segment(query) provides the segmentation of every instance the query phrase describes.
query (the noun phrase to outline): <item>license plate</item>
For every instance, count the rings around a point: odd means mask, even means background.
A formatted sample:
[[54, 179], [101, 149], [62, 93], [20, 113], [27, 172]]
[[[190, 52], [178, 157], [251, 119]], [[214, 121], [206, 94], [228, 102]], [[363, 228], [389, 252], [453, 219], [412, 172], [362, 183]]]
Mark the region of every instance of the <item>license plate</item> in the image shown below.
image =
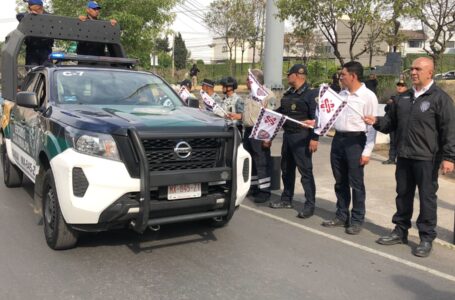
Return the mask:
[[199, 183], [195, 184], [188, 184], [174, 185], [168, 186], [168, 194], [167, 198], [168, 200], [172, 200], [190, 198], [196, 198], [201, 197], [201, 185], [202, 184]]

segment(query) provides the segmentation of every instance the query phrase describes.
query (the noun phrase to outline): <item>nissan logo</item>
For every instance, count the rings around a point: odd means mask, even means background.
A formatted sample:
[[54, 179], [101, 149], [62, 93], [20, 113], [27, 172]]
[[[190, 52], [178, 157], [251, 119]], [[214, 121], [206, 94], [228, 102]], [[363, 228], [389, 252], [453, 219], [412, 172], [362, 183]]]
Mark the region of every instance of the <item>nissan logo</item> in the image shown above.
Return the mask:
[[184, 159], [189, 157], [190, 156], [192, 152], [192, 148], [187, 142], [183, 141], [177, 143], [174, 149], [174, 153], [180, 158]]

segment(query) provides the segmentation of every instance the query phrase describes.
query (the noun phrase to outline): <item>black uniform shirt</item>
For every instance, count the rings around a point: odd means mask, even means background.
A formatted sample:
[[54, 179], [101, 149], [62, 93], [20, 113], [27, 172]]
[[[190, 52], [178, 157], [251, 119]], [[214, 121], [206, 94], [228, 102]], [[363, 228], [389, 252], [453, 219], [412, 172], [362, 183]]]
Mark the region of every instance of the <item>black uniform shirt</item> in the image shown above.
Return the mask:
[[[101, 56], [105, 56], [106, 54], [106, 46], [108, 46], [104, 43], [90, 42], [83, 41], [79, 41], [77, 47], [76, 53], [79, 55]], [[87, 17], [87, 21], [86, 22], [92, 21], [96, 21], [99, 19], [91, 19], [88, 15]]]
[[[52, 49], [54, 41], [53, 39], [46, 38], [30, 37], [26, 37], [24, 42], [26, 46], [26, 54], [25, 65], [41, 65], [48, 60], [49, 55], [52, 53]], [[16, 19], [20, 22], [27, 13], [20, 13], [16, 15]], [[48, 14], [46, 11], [42, 14]]]
[[[281, 105], [276, 111], [291, 118], [301, 121], [315, 119], [315, 113], [317, 105], [315, 99], [318, 93], [317, 89], [313, 90], [310, 89], [309, 85], [306, 83], [297, 89], [290, 88], [285, 92], [281, 100]], [[286, 133], [294, 133], [305, 132], [310, 133], [309, 129], [302, 127], [302, 126], [291, 121], [286, 121], [283, 127]]]

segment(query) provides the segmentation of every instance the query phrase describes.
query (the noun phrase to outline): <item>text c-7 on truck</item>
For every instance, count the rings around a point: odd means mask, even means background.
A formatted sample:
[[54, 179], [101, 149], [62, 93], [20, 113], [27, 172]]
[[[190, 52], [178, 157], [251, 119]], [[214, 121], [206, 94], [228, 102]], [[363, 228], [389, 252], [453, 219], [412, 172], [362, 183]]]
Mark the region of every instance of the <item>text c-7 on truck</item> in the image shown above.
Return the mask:
[[[47, 15], [26, 15], [16, 30], [10, 33], [2, 50], [2, 77], [1, 160], [5, 186], [13, 188], [21, 185], [25, 174], [34, 184], [34, 211], [42, 217], [46, 242], [53, 249], [67, 249], [76, 246], [79, 231], [94, 232], [128, 226], [140, 233], [148, 227], [156, 228], [161, 225], [188, 221], [207, 220], [214, 226], [222, 226], [228, 223], [245, 197], [250, 186], [251, 157], [243, 148], [239, 131], [234, 125], [209, 113], [185, 105], [172, 88], [160, 77], [152, 73], [133, 70], [134, 60], [126, 58], [121, 44], [119, 27], [103, 21], [93, 22], [89, 25], [76, 19]], [[110, 57], [81, 56], [66, 54], [51, 55], [52, 64], [32, 68], [26, 75], [18, 90], [17, 61], [21, 44], [26, 37], [49, 38], [74, 41], [103, 42], [109, 46]], [[78, 64], [64, 64], [67, 59]]]

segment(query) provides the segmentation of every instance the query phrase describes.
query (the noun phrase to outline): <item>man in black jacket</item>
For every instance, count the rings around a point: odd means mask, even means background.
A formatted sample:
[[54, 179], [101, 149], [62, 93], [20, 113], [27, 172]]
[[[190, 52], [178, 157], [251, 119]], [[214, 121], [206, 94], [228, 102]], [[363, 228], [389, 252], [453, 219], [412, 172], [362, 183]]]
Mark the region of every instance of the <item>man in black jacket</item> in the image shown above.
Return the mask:
[[421, 57], [414, 61], [411, 68], [411, 77], [414, 88], [409, 93], [411, 101], [398, 101], [384, 117], [378, 118], [368, 115], [364, 119], [367, 124], [373, 124], [375, 129], [385, 133], [395, 131], [397, 135], [397, 144], [398, 156], [396, 173], [397, 189], [396, 205], [397, 210], [392, 220], [396, 227], [389, 235], [381, 237], [376, 241], [380, 244], [388, 245], [407, 243], [408, 230], [411, 226], [414, 196], [417, 186], [419, 190], [420, 206], [420, 212], [417, 222], [421, 242], [413, 251], [414, 256], [425, 257], [430, 254], [432, 247], [432, 241], [436, 238], [437, 208], [438, 171], [439, 167], [444, 175], [454, 170], [455, 154], [455, 109], [452, 99], [443, 90], [436, 86], [432, 78], [434, 71], [433, 61], [429, 58]]
[[[312, 154], [317, 151], [318, 141], [318, 136], [314, 134], [312, 130], [290, 121], [286, 121], [283, 127], [284, 131], [282, 147], [281, 162], [282, 178], [284, 187], [280, 201], [276, 201], [270, 202], [270, 207], [275, 208], [293, 208], [292, 202], [294, 194], [296, 169], [297, 168], [301, 175], [301, 181], [305, 194], [306, 201], [303, 209], [299, 212], [298, 217], [303, 218], [309, 218], [314, 214], [315, 204], [315, 196], [316, 188], [313, 173]], [[290, 88], [285, 92], [281, 101], [281, 106], [276, 111], [299, 121], [311, 120], [315, 119], [316, 104], [315, 99], [318, 90], [311, 90], [306, 80], [308, 74], [307, 69], [304, 65], [298, 64], [292, 66], [287, 75], [288, 81]]]

